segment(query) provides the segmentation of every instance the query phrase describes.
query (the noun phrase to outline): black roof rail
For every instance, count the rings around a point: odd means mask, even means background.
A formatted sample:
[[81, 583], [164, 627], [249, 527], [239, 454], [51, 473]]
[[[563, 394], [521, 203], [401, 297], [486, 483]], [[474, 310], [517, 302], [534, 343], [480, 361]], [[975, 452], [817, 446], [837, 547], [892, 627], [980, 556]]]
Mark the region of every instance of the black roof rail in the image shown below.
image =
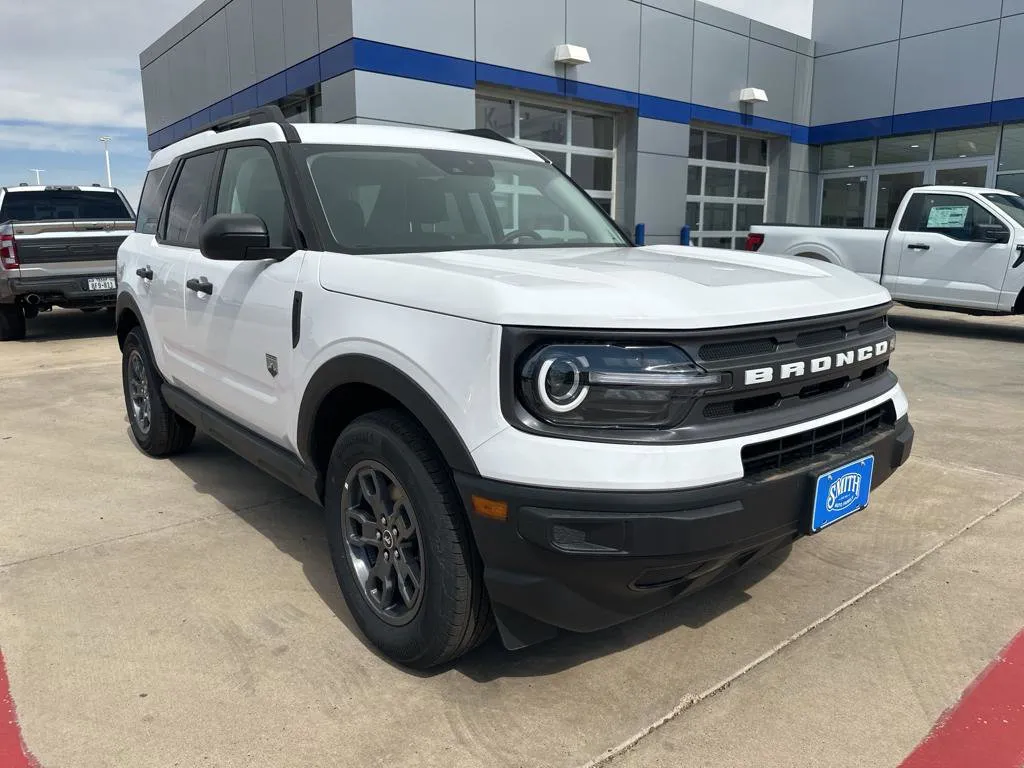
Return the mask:
[[484, 128], [476, 128], [472, 129], [455, 130], [454, 133], [472, 136], [499, 141], [505, 143], [516, 144], [513, 140], [492, 129]]
[[181, 138], [184, 139], [207, 131], [222, 132], [238, 128], [262, 124], [277, 124], [283, 131], [286, 141], [290, 143], [299, 143], [300, 139], [297, 131], [293, 125], [287, 121], [281, 109], [276, 105], [267, 105], [230, 116], [207, 124], [189, 132]]

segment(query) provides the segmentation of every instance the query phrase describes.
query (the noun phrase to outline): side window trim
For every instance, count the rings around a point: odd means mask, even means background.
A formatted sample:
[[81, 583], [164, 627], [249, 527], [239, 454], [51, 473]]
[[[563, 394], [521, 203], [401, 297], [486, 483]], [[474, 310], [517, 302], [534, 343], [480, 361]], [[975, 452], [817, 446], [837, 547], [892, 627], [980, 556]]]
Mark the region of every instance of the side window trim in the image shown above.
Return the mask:
[[[139, 209], [136, 213], [136, 232], [143, 235], [158, 236], [160, 231], [160, 224], [165, 206], [168, 198], [169, 181], [173, 170], [173, 163], [146, 171], [147, 172], [139, 202]], [[153, 232], [148, 233], [140, 229], [144, 226], [142, 222], [143, 206], [145, 195], [151, 175], [159, 171], [163, 171], [156, 189], [158, 203], [153, 210], [156, 214], [156, 223]]]

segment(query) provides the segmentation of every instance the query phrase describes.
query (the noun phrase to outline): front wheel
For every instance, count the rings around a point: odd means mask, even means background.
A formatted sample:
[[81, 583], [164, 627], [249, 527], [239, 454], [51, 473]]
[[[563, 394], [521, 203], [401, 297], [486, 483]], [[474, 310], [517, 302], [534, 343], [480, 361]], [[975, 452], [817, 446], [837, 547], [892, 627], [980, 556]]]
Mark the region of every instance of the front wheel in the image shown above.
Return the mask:
[[26, 334], [26, 317], [22, 309], [16, 305], [0, 305], [0, 341], [12, 341], [25, 339]]
[[143, 452], [154, 457], [165, 457], [184, 451], [192, 442], [195, 432], [194, 426], [170, 409], [162, 395], [159, 376], [149, 356], [148, 347], [140, 330], [136, 327], [128, 335], [123, 345], [122, 372], [124, 396], [129, 423], [136, 442]]
[[336, 442], [329, 465], [325, 491], [327, 532], [334, 568], [347, 605], [365, 635], [381, 652], [403, 665], [423, 669], [445, 663], [469, 651], [484, 640], [494, 626], [483, 581], [481, 560], [473, 544], [467, 520], [446, 464], [418, 423], [401, 411], [389, 410], [362, 416], [345, 429]]

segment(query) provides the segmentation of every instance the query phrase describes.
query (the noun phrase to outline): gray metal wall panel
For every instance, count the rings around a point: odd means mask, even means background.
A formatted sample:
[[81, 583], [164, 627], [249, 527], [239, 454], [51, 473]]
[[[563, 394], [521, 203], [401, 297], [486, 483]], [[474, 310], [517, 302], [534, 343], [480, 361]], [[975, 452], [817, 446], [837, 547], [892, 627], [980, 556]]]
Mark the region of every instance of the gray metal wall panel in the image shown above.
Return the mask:
[[690, 101], [692, 73], [694, 24], [692, 20], [650, 7], [642, 8], [640, 72], [639, 89], [641, 93], [684, 101]]
[[737, 98], [739, 90], [747, 86], [749, 38], [697, 21], [694, 31], [693, 59], [697, 65], [693, 71], [692, 99], [696, 104], [735, 111], [739, 109]]
[[287, 7], [284, 16], [284, 43], [285, 67], [289, 67], [313, 56], [319, 52], [317, 0], [287, 0]]
[[188, 109], [188, 91], [191, 85], [188, 81], [190, 74], [190, 67], [186, 58], [187, 46], [180, 43], [170, 49], [162, 58], [166, 59], [168, 71], [168, 86], [166, 92], [167, 103], [166, 108], [172, 118], [170, 122], [174, 122], [192, 113]]
[[475, 126], [475, 92], [469, 89], [360, 71], [355, 72], [356, 111], [358, 116], [418, 125], [455, 129], [467, 129]]
[[181, 31], [182, 23], [178, 22], [160, 36], [160, 37], [144, 50], [140, 56], [140, 60], [143, 66], [147, 66], [146, 65], [165, 53], [178, 42], [182, 39], [183, 35]]
[[567, 0], [566, 13], [566, 42], [587, 47], [592, 59], [590, 64], [568, 69], [567, 76], [584, 82], [636, 92], [639, 84], [640, 36], [641, 6], [631, 0]]
[[816, 56], [820, 56], [898, 39], [902, 9], [902, 0], [815, 0], [813, 12], [813, 38], [815, 42]]
[[750, 24], [750, 36], [755, 39], [797, 52], [806, 52], [807, 46], [811, 41], [805, 39], [793, 33], [752, 20]]
[[995, 81], [994, 98], [998, 100], [1024, 97], [1024, 79], [1020, 76], [1024, 69], [1024, 47], [1020, 44], [1024, 36], [1024, 14], [1003, 19], [997, 61]]
[[1003, 0], [1002, 15], [1005, 17], [1015, 14], [1020, 14], [1024, 13], [1024, 0]]
[[946, 30], [956, 27], [1000, 18], [1002, 0], [976, 0], [953, 2], [947, 0], [940, 2], [933, 0], [903, 0], [901, 36], [905, 38], [930, 32]]
[[812, 225], [818, 222], [816, 215], [818, 192], [818, 176], [813, 174], [790, 171], [787, 186], [786, 223], [801, 225]]
[[260, 80], [285, 70], [284, 38], [284, 23], [283, 0], [252, 0], [252, 27], [254, 43], [256, 76]]
[[144, 95], [144, 103], [147, 125], [147, 130], [150, 134], [172, 123], [176, 120], [170, 108], [168, 55], [164, 54], [156, 59], [149, 65], [142, 70], [142, 80]]
[[902, 40], [900, 46], [895, 110], [896, 114], [990, 101], [994, 79], [999, 21], [980, 24]]
[[749, 43], [749, 65], [748, 86], [763, 88], [768, 96], [767, 104], [757, 104], [754, 109], [754, 115], [793, 123], [793, 118], [797, 53], [753, 39]]
[[654, 7], [677, 14], [693, 18], [695, 9], [695, 0], [642, 0], [643, 5]]
[[355, 72], [349, 72], [321, 83], [322, 117], [324, 122], [342, 122], [354, 119], [356, 115], [356, 95]]
[[813, 85], [812, 124], [819, 125], [892, 115], [896, 81], [898, 42], [892, 42], [881, 45], [858, 49], [815, 59]]
[[820, 168], [820, 148], [808, 145], [800, 144], [794, 142], [789, 144], [790, 161], [789, 170], [798, 171], [808, 173], [817, 173]]
[[449, 0], [430, 2], [403, 0], [351, 0], [353, 19], [353, 33], [356, 37], [473, 60], [474, 56], [474, 0]]
[[238, 92], [254, 84], [257, 81], [253, 32], [252, 0], [234, 0], [226, 7], [230, 86], [232, 93]]
[[549, 0], [518, 0], [514, 4], [504, 0], [476, 0], [476, 55], [478, 61], [491, 64], [554, 76], [564, 76], [564, 66], [554, 64], [554, 48], [566, 41], [564, 1], [556, 3]]
[[199, 107], [201, 109], [231, 95], [233, 91], [230, 84], [227, 21], [227, 14], [225, 10], [221, 10], [201, 26], [195, 34], [199, 35], [206, 56], [204, 77], [206, 81], [207, 102]]
[[751, 29], [751, 20], [746, 17], [727, 11], [716, 6], [709, 5], [696, 0], [694, 12], [694, 18], [712, 25], [744, 35], [749, 37]]
[[811, 121], [811, 111], [814, 65], [814, 59], [808, 56], [797, 54], [795, 65], [794, 100], [793, 107], [793, 122], [802, 125], [809, 125]]
[[645, 224], [646, 233], [652, 236], [677, 236], [684, 223], [688, 158], [637, 152], [636, 200], [636, 222]]
[[689, 125], [646, 118], [638, 118], [637, 150], [641, 152], [682, 157], [687, 157], [689, 152]]
[[352, 0], [317, 0], [319, 24], [319, 45], [321, 50], [325, 50], [353, 37]]

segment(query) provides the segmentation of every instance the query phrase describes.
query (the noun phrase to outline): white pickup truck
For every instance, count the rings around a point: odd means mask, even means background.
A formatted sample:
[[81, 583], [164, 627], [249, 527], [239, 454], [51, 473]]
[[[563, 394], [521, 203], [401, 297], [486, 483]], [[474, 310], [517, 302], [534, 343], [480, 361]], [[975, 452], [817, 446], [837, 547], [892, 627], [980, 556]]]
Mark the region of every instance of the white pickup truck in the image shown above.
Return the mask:
[[885, 286], [896, 301], [912, 306], [935, 307], [977, 314], [1024, 314], [1024, 199], [1014, 193], [992, 189], [932, 186], [912, 189], [905, 196], [890, 230], [766, 225], [753, 226], [747, 240], [747, 250], [771, 254], [804, 257], [837, 264]]

